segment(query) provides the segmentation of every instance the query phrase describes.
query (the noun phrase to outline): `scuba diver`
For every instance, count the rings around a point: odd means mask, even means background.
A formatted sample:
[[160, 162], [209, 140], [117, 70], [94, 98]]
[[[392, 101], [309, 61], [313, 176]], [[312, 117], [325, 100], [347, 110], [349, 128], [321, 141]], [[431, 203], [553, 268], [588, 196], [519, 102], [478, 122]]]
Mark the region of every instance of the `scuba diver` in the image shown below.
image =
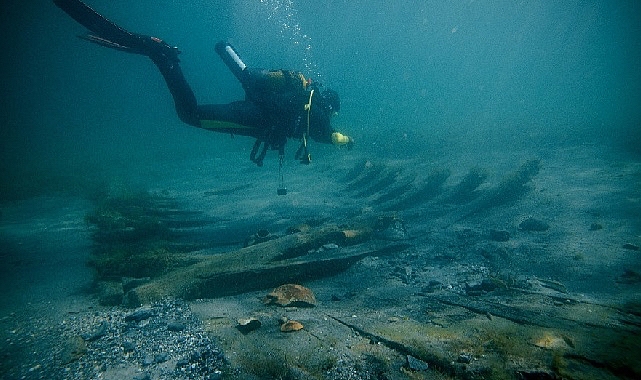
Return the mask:
[[185, 78], [179, 65], [179, 49], [156, 37], [132, 33], [109, 21], [80, 0], [53, 0], [56, 5], [79, 23], [88, 29], [91, 33], [80, 37], [94, 43], [121, 51], [148, 56], [159, 69], [172, 95], [179, 118], [187, 124], [212, 131], [252, 137], [256, 139], [249, 158], [260, 167], [268, 150], [278, 150], [281, 170], [287, 138], [300, 139], [301, 144], [294, 157], [304, 163], [309, 163], [311, 158], [307, 147], [308, 137], [319, 142], [352, 147], [353, 139], [334, 130], [329, 121], [341, 108], [338, 93], [329, 89], [322, 90], [299, 72], [283, 70], [269, 70], [248, 68], [232, 45], [225, 42], [216, 43], [215, 50], [241, 84], [245, 92], [245, 100], [224, 104], [197, 104], [195, 96]]

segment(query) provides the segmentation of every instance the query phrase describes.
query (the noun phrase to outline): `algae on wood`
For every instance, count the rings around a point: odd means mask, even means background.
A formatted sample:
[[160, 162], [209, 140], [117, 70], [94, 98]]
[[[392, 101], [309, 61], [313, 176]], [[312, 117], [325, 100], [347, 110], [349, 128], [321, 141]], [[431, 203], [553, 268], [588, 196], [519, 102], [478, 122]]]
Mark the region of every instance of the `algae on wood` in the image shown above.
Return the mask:
[[[125, 303], [132, 306], [147, 303], [168, 296], [190, 299], [219, 297], [272, 287], [289, 282], [297, 282], [329, 276], [339, 273], [366, 256], [381, 256], [406, 249], [408, 245], [389, 245], [380, 249], [365, 250], [359, 249], [334, 249], [309, 252], [312, 247], [319, 248], [328, 243], [336, 243], [344, 246], [363, 238], [353, 230], [342, 230], [335, 226], [326, 226], [309, 232], [289, 235], [235, 251], [208, 257], [195, 264], [175, 270], [150, 282], [132, 290], [126, 296]], [[368, 235], [369, 230], [358, 230]]]

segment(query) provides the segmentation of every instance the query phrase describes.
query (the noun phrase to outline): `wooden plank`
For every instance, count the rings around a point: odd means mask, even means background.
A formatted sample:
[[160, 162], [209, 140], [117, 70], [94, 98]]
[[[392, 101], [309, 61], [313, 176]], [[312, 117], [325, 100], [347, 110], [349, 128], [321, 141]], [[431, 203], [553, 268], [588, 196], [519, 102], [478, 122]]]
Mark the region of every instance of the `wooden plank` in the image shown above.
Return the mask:
[[379, 249], [368, 250], [358, 249], [333, 249], [318, 251], [313, 250], [329, 243], [347, 246], [367, 238], [371, 232], [369, 229], [347, 230], [340, 229], [336, 226], [326, 226], [309, 232], [290, 235], [231, 252], [210, 256], [190, 266], [175, 270], [129, 291], [125, 296], [125, 304], [132, 306], [149, 303], [167, 296], [189, 299], [217, 297], [272, 287], [287, 282], [301, 281], [329, 276], [339, 273], [364, 257], [388, 254], [406, 249], [408, 245], [391, 244]]

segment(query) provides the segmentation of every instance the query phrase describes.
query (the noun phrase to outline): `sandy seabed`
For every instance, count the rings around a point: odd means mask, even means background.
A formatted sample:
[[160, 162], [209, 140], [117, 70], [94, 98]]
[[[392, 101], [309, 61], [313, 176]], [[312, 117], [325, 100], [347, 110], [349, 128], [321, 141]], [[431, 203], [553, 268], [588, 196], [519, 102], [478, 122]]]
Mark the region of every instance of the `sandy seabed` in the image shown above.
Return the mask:
[[[484, 156], [434, 160], [383, 160], [341, 151], [309, 166], [285, 165], [288, 196], [276, 196], [276, 168], [237, 167], [233, 173], [218, 173], [214, 167], [221, 162], [187, 165], [193, 169], [156, 184], [147, 190], [178, 201], [185, 210], [198, 210], [200, 218], [216, 221], [191, 236], [219, 242], [217, 253], [238, 249], [248, 237], [262, 228], [281, 235], [288, 227], [311, 221], [340, 224], [360, 215], [390, 215], [403, 221], [404, 236], [393, 236], [409, 246], [400, 253], [364, 258], [343, 272], [303, 283], [315, 292], [319, 304], [313, 308], [277, 308], [260, 302], [270, 288], [213, 299], [165, 299], [140, 309], [99, 305], [93, 291], [92, 270], [86, 266], [93, 246], [91, 226], [84, 221], [95, 205], [86, 200], [60, 196], [40, 197], [3, 204], [0, 225], [2, 268], [0, 302], [0, 376], [7, 379], [70, 378], [158, 379], [181, 378], [287, 379], [554, 378], [578, 379], [639, 378], [641, 347], [641, 163], [637, 158], [618, 155], [597, 146], [569, 146], [537, 152], [540, 168], [521, 197], [466, 214], [470, 200], [447, 201], [442, 197], [386, 210], [380, 196], [394, 192], [405, 181], [418, 181], [438, 169], [450, 171], [443, 188], [454, 189], [472, 168], [483, 168], [488, 176], [475, 190], [480, 194], [498, 186], [532, 155], [495, 152]], [[280, 333], [277, 322], [284, 317], [302, 321], [305, 329], [291, 334]], [[238, 319], [252, 316], [262, 320], [261, 328], [244, 334], [235, 327]], [[548, 226], [540, 231], [524, 229], [521, 223], [530, 217]], [[130, 317], [141, 310], [149, 310], [147, 318]], [[378, 236], [383, 243], [390, 235]]]

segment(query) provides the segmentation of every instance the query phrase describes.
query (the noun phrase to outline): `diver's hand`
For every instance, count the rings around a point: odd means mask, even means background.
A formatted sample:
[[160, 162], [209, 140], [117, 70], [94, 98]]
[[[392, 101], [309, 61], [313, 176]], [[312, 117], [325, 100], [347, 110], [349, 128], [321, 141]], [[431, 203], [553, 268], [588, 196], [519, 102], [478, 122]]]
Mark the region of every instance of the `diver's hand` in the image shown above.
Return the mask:
[[351, 149], [353, 145], [353, 139], [350, 137], [341, 133], [337, 132], [333, 132], [331, 136], [332, 143], [335, 145], [340, 146], [347, 145], [349, 149]]

